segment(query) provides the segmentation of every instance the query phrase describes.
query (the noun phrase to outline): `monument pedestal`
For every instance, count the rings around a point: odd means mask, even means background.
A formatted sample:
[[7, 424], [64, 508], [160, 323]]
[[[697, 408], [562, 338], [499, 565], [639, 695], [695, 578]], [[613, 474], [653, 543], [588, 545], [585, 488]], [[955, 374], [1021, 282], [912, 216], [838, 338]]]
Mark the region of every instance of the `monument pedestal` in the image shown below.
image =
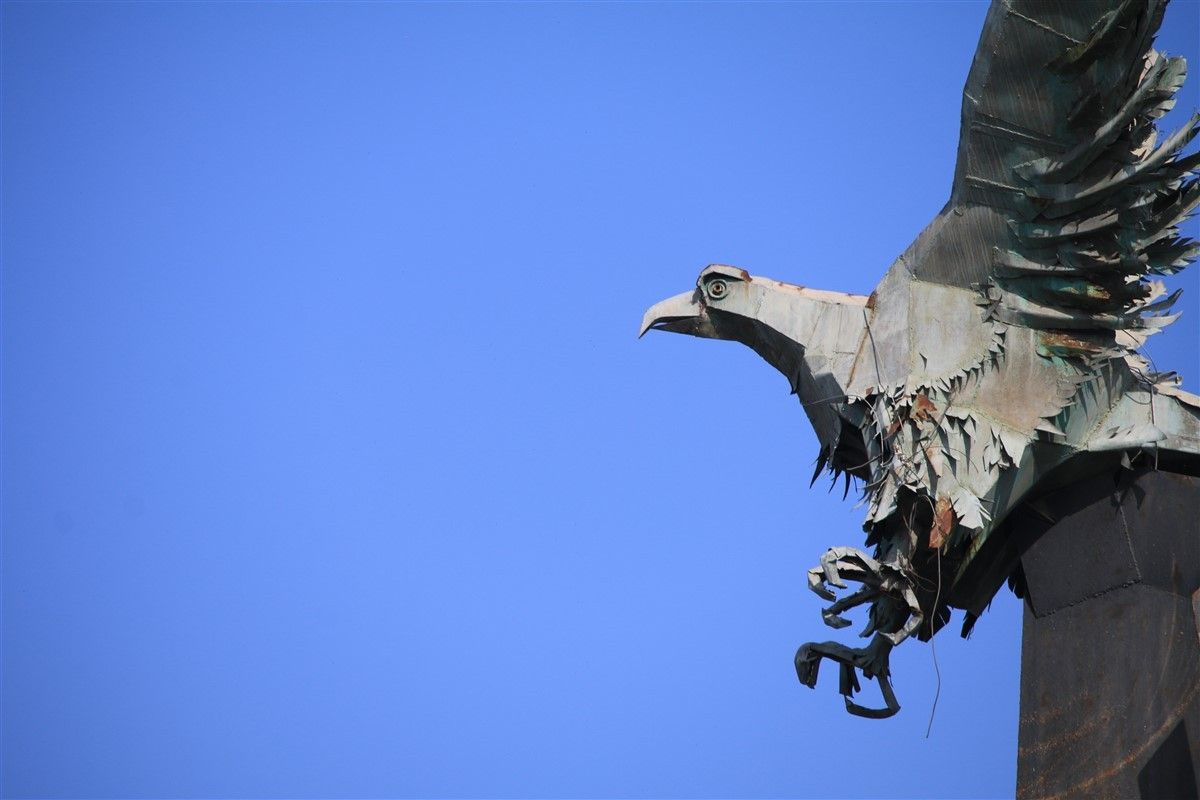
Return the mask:
[[1106, 474], [1048, 495], [1039, 505], [1055, 522], [1039, 533], [1026, 533], [1021, 562], [1026, 591], [1023, 634], [1017, 798], [1198, 798], [1200, 783], [1200, 478], [1160, 471], [1128, 473], [1118, 482]]

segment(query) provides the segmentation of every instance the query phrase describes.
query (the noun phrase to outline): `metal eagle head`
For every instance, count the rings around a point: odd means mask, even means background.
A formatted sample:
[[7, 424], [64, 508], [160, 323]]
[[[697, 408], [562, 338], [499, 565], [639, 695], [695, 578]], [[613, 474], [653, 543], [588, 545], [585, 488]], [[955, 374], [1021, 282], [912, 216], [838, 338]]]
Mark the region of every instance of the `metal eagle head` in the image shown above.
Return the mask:
[[[869, 296], [816, 290], [751, 275], [741, 268], [713, 264], [701, 271], [694, 288], [651, 306], [642, 320], [640, 335], [652, 329], [742, 342], [785, 375], [813, 425], [819, 446], [813, 480], [824, 471], [862, 480], [867, 552], [847, 546], [830, 547], [807, 575], [810, 588], [830, 603], [821, 614], [834, 629], [850, 625], [842, 612], [869, 603], [865, 648], [828, 642], [802, 645], [794, 662], [800, 682], [814, 687], [822, 659], [838, 661], [847, 710], [862, 716], [887, 717], [900, 709], [889, 681], [888, 652], [911, 634], [927, 640], [948, 621], [952, 607], [965, 610], [964, 636], [1006, 580], [1022, 585], [1014, 529], [1025, 520], [1054, 516], [1046, 501], [1055, 487], [1112, 470], [1147, 465], [1200, 472], [1200, 398], [1179, 389], [1175, 374], [1158, 372], [1137, 352], [1147, 337], [1174, 321], [1173, 300], [1157, 277], [1178, 272], [1200, 255], [1200, 244], [1179, 234], [1179, 226], [1200, 204], [1200, 154], [1184, 150], [1200, 130], [1200, 113], [1161, 139], [1154, 122], [1170, 108], [1187, 71], [1183, 60], [1152, 49], [1165, 1], [1125, 0], [1064, 4], [993, 0], [965, 89], [958, 162], [949, 203], [890, 268]], [[884, 705], [868, 708], [853, 701], [861, 675], [879, 681]], [[839, 598], [849, 579], [862, 587]]]
[[848, 383], [864, 331], [870, 297], [813, 289], [752, 275], [741, 268], [713, 263], [701, 271], [694, 290], [676, 295], [652, 306], [644, 316], [639, 336], [652, 329], [737, 342], [747, 345], [786, 377], [793, 393], [798, 394], [824, 450], [828, 451], [838, 467], [853, 474], [864, 453], [856, 446], [850, 453], [837, 447], [841, 425], [824, 398], [842, 398]]

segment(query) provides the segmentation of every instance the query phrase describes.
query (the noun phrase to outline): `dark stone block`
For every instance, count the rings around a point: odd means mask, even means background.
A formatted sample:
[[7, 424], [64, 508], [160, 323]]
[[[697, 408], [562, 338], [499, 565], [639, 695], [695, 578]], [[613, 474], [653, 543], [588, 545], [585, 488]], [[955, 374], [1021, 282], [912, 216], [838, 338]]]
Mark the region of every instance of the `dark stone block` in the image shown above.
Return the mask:
[[[1123, 507], [1116, 502], [1110, 491], [1098, 500], [1071, 511], [1027, 549], [1022, 559], [1031, 604], [1035, 615], [1041, 617], [1112, 589], [1137, 583], [1141, 577], [1135, 555], [1122, 517]], [[1107, 476], [1096, 480], [1113, 485]]]
[[1200, 779], [1195, 732], [1200, 730], [1200, 636], [1192, 596], [1200, 587], [1200, 524], [1200, 479], [1147, 471], [1119, 483], [1095, 481], [1057, 493], [1051, 504], [1059, 521], [1026, 547], [1021, 559], [1028, 591], [1023, 637], [1018, 774], [1018, 797], [1156, 798], [1193, 796]]
[[[1195, 493], [1196, 478], [1163, 472], [1145, 474], [1130, 487], [1130, 495], [1122, 506], [1142, 581], [1189, 598], [1200, 585], [1200, 502]], [[1189, 485], [1192, 492], [1189, 499]]]

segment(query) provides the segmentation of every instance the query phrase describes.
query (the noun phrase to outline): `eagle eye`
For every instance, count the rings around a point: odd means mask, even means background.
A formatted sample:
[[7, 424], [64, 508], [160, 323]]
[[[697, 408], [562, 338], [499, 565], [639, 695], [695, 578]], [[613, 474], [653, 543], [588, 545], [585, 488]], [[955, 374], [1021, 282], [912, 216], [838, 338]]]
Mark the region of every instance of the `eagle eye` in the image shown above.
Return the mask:
[[717, 278], [706, 283], [705, 288], [706, 292], [711, 299], [715, 300], [719, 300], [726, 296], [728, 292], [728, 286], [725, 280]]

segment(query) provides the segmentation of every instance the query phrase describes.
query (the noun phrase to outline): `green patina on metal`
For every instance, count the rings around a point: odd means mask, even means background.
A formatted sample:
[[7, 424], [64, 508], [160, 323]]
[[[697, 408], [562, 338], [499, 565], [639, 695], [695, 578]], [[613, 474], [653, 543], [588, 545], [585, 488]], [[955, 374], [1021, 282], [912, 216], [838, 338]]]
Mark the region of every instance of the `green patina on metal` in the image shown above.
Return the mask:
[[[1180, 390], [1174, 373], [1159, 373], [1137, 352], [1147, 337], [1175, 320], [1159, 276], [1176, 273], [1200, 255], [1200, 243], [1182, 237], [1177, 226], [1200, 205], [1200, 154], [1182, 152], [1200, 130], [1200, 114], [1159, 142], [1155, 121], [1170, 109], [1187, 72], [1183, 59], [1166, 57], [1151, 47], [1166, 1], [993, 0], [966, 86], [957, 166], [951, 201], [895, 262], [870, 297], [800, 288], [718, 264], [703, 269], [693, 289], [657, 304], [646, 313], [641, 327], [744, 342], [784, 374], [804, 405], [820, 444], [814, 480], [824, 471], [861, 480], [867, 511], [864, 527], [871, 554], [849, 547], [832, 547], [809, 573], [810, 588], [831, 603], [822, 616], [835, 629], [849, 624], [841, 612], [869, 602], [868, 646], [854, 649], [835, 642], [806, 644], [795, 656], [800, 681], [813, 687], [822, 658], [838, 661], [847, 709], [862, 716], [888, 716], [900, 709], [889, 682], [889, 652], [911, 634], [927, 640], [948, 621], [950, 608], [966, 609], [965, 635], [1016, 566], [1005, 526], [1016, 509], [1036, 512], [1038, 496], [1054, 486], [1148, 459], [1200, 470], [1200, 398]], [[885, 705], [873, 709], [854, 702], [859, 674], [878, 680]], [[838, 599], [848, 580], [863, 588]]]

